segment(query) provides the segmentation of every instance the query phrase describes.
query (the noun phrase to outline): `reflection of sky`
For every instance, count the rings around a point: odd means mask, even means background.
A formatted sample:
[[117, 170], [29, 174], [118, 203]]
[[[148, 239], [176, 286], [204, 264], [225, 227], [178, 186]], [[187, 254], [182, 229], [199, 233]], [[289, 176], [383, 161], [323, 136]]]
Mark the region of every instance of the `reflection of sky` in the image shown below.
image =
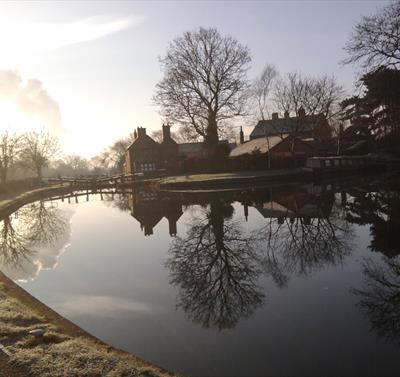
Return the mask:
[[134, 315], [136, 313], [149, 313], [153, 310], [147, 302], [134, 301], [128, 298], [109, 296], [72, 295], [65, 297], [61, 303], [55, 305], [56, 310], [61, 312], [70, 318], [74, 318], [87, 315], [92, 315], [96, 313], [96, 316], [107, 318], [117, 319], [121, 317]]
[[[32, 280], [36, 279], [42, 270], [48, 270], [56, 268], [62, 254], [67, 250], [71, 236], [71, 231], [70, 222], [74, 212], [73, 207], [70, 206], [63, 210], [62, 214], [66, 221], [65, 223], [66, 227], [62, 233], [57, 235], [57, 237], [51, 245], [32, 247], [34, 254], [27, 259], [22, 259], [17, 268], [10, 265], [2, 265], [0, 260], [0, 270], [10, 278], [15, 281], [22, 282], [32, 281]], [[18, 219], [17, 217], [15, 224], [18, 227]]]

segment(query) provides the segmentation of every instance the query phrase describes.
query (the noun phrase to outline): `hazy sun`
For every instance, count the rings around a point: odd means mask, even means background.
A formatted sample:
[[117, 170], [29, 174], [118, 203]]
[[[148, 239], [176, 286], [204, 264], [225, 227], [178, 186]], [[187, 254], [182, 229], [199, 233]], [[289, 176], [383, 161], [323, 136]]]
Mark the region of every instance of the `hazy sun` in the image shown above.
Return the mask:
[[8, 130], [17, 133], [21, 133], [29, 131], [38, 130], [42, 128], [42, 120], [38, 117], [23, 113], [20, 108], [16, 104], [11, 101], [8, 101], [4, 99], [0, 99], [0, 131]]

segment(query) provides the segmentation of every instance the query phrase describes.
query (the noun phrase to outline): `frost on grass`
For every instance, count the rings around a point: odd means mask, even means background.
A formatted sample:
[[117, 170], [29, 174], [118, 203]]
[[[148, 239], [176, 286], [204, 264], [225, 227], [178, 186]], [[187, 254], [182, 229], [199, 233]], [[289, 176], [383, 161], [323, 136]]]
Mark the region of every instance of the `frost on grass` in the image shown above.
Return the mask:
[[[79, 337], [72, 338], [56, 327], [46, 321], [44, 317], [38, 314], [20, 301], [7, 295], [5, 287], [1, 284], [0, 289], [0, 341], [7, 345], [12, 354], [10, 361], [13, 365], [20, 366], [29, 376], [52, 377], [97, 377], [129, 377], [138, 376], [149, 377], [165, 375], [156, 369], [145, 365], [133, 356], [116, 351], [99, 342], [89, 338]], [[29, 331], [36, 328], [45, 328], [46, 333], [41, 340], [29, 334]]]
[[9, 297], [0, 289], [0, 339], [6, 337], [24, 333], [38, 327], [43, 322], [43, 318], [15, 299]]
[[106, 377], [129, 376], [158, 376], [155, 370], [134, 366], [122, 355], [112, 352], [108, 352], [107, 348], [92, 341], [82, 338], [76, 338], [58, 344], [40, 345], [32, 349], [24, 349], [16, 352], [12, 358], [12, 362], [27, 369], [32, 375], [46, 377], [65, 377], [70, 376], [83, 377], [108, 376]]

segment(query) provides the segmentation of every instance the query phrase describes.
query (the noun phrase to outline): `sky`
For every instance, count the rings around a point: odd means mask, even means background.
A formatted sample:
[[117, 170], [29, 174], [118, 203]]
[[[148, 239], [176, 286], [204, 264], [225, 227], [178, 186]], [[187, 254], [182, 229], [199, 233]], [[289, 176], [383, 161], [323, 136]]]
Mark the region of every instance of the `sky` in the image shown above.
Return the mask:
[[112, 1], [0, 2], [0, 129], [27, 131], [44, 127], [59, 135], [64, 154], [79, 154], [89, 159], [119, 138], [126, 136], [139, 126], [147, 128], [148, 133], [161, 127], [162, 121], [157, 108], [152, 101], [156, 84], [162, 77], [159, 59], [165, 55], [169, 43], [184, 32], [201, 27], [216, 27], [223, 35], [231, 35], [250, 48], [252, 57], [249, 79], [255, 78], [266, 64], [273, 64], [281, 74], [297, 70], [306, 74], [335, 74], [348, 93], [352, 93], [357, 67], [343, 66], [339, 63], [345, 56], [343, 47], [356, 22], [364, 15], [372, 14], [389, 1], [299, 1]]

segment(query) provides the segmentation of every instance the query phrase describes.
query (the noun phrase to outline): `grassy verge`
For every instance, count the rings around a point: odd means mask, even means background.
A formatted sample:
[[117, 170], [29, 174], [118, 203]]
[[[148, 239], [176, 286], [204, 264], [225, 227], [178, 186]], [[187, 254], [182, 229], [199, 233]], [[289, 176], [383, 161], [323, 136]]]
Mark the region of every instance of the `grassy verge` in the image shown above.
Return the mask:
[[[12, 355], [6, 358], [3, 353], [0, 358], [0, 372], [7, 371], [7, 376], [16, 377], [22, 376], [59, 377], [83, 377], [106, 376], [110, 377], [125, 376], [171, 376], [171, 374], [132, 355], [114, 348], [98, 340], [77, 326], [63, 318], [39, 301], [30, 295], [0, 272], [0, 341]], [[29, 334], [29, 331], [38, 328], [47, 330], [41, 341]]]
[[239, 186], [245, 184], [254, 184], [267, 181], [272, 182], [278, 180], [282, 181], [303, 178], [305, 176], [300, 169], [283, 169], [277, 170], [254, 171], [230, 173], [198, 174], [184, 175], [167, 177], [160, 180], [159, 185], [161, 189], [188, 189], [230, 186]]
[[8, 215], [14, 212], [21, 207], [31, 202], [47, 197], [72, 191], [71, 187], [62, 186], [56, 185], [58, 186], [53, 186], [45, 187], [25, 192], [11, 199], [5, 200], [0, 201], [0, 218]]

